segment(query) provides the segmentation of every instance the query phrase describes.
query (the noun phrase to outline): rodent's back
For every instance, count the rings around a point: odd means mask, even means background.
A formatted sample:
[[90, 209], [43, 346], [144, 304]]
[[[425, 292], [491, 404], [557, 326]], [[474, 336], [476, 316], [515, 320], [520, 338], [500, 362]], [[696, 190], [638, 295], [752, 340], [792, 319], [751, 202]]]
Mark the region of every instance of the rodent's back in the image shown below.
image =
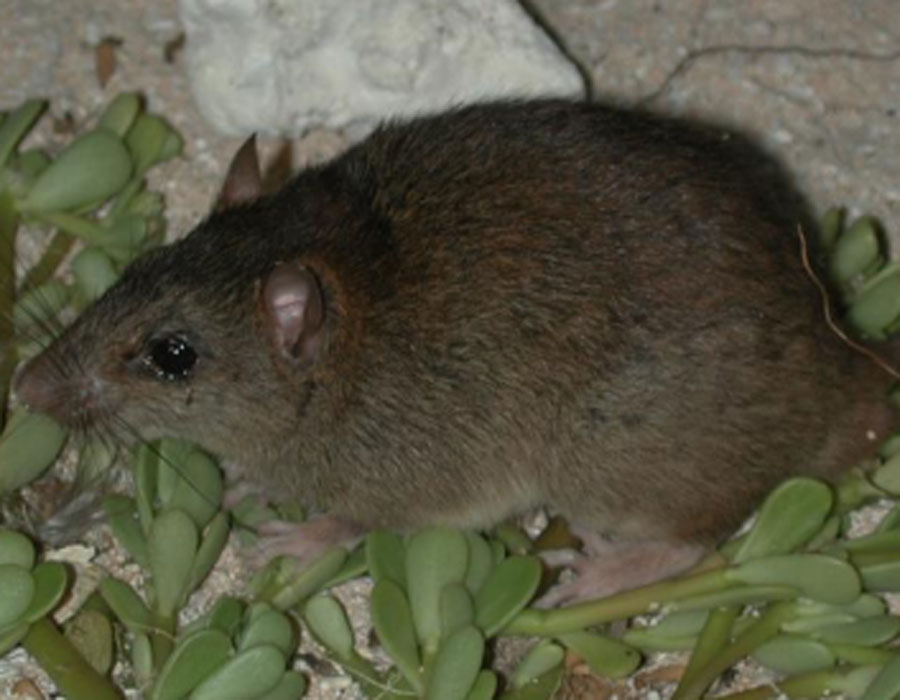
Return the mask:
[[[601, 525], [634, 520], [636, 530], [675, 528], [685, 537], [708, 539], [734, 525], [750, 503], [792, 469], [830, 475], [845, 465], [828, 435], [835, 429], [855, 445], [865, 419], [849, 408], [846, 420], [840, 415], [847, 382], [861, 362], [825, 328], [814, 288], [802, 268], [794, 225], [798, 210], [776, 208], [776, 185], [718, 134], [647, 116], [570, 103], [480, 106], [380, 131], [332, 166], [379, 220], [379, 261], [352, 258], [353, 240], [343, 240], [345, 284], [363, 297], [357, 359], [334, 358], [355, 376], [351, 391], [356, 409], [341, 429], [348, 454], [362, 435], [376, 435], [398, 494], [438, 512], [450, 502], [467, 503], [463, 518], [447, 512], [448, 521], [485, 520], [547, 497], [573, 516]], [[866, 419], [879, 397], [864, 400]], [[414, 495], [428, 490], [441, 495], [432, 500]]]

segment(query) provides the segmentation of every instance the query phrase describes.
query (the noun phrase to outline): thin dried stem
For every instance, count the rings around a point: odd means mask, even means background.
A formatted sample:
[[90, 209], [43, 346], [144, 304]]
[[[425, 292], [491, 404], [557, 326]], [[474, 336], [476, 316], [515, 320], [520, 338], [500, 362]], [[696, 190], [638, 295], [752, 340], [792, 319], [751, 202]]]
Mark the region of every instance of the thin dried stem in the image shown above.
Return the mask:
[[797, 226], [797, 231], [800, 243], [801, 260], [805, 271], [817, 288], [821, 296], [825, 320], [830, 329], [847, 345], [852, 349], [871, 359], [878, 366], [895, 379], [900, 380], [900, 372], [878, 354], [850, 338], [837, 324], [833, 319], [829, 295], [827, 290], [811, 266], [809, 259], [807, 241], [801, 226]]

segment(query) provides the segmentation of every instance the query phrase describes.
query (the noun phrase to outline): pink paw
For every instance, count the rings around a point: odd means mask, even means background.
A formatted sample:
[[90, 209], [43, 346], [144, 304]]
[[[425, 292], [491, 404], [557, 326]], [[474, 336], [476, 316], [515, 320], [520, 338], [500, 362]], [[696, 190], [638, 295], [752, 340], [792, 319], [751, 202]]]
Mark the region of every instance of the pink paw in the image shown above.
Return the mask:
[[300, 523], [280, 520], [274, 520], [261, 524], [257, 529], [260, 540], [248, 557], [252, 563], [261, 566], [277, 556], [289, 556], [297, 559], [303, 564], [310, 562], [329, 549], [336, 546], [351, 548], [356, 545], [365, 533], [365, 529], [353, 522], [334, 515], [322, 515]]
[[610, 595], [642, 586], [682, 573], [698, 562], [706, 549], [694, 544], [652, 541], [630, 542], [618, 542], [602, 541], [596, 538], [589, 542], [589, 554], [583, 554], [570, 550], [553, 550], [540, 555], [551, 566], [565, 566], [571, 569], [575, 577], [551, 587], [536, 603], [536, 607], [548, 608], [571, 604]]

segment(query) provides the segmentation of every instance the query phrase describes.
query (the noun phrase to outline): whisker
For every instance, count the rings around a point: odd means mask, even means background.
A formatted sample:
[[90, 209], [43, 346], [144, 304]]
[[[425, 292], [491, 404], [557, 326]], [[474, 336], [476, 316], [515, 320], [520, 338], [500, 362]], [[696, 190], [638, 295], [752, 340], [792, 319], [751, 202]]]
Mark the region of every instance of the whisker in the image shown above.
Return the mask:
[[[68, 306], [68, 301], [55, 311], [52, 303], [46, 297], [41, 294], [42, 290], [46, 291], [45, 285], [57, 279], [51, 276], [46, 278], [37, 279], [29, 276], [30, 271], [25, 274], [25, 278], [15, 291], [15, 300], [20, 301], [27, 296], [31, 296], [32, 300], [36, 302], [43, 312], [43, 318], [37, 318], [37, 312], [27, 307], [23, 309], [23, 305], [19, 304], [20, 311], [25, 310], [29, 315], [32, 323], [42, 320], [44, 321], [45, 330], [51, 331], [56, 338], [65, 326], [59, 318], [59, 311]], [[25, 264], [20, 255], [15, 254], [16, 267], [24, 268]]]

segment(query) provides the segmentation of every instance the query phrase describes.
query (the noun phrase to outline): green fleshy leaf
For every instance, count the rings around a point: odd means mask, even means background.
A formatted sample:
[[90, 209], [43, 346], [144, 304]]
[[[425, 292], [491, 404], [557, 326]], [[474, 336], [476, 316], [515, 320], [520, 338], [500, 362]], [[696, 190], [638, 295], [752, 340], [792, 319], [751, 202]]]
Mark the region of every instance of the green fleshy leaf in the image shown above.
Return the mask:
[[350, 552], [347, 558], [339, 571], [324, 584], [323, 589], [329, 589], [350, 580], [358, 578], [366, 574], [368, 570], [366, 551], [364, 544], [360, 544]]
[[556, 697], [563, 680], [565, 668], [559, 665], [537, 678], [527, 685], [509, 690], [501, 695], [501, 700], [547, 700]]
[[[28, 211], [51, 212], [76, 209], [89, 203], [104, 201], [124, 187], [132, 173], [132, 162], [127, 149], [120, 139], [108, 130], [99, 129], [83, 134], [75, 139], [38, 178], [20, 204], [20, 208]], [[90, 177], [83, 176], [86, 171], [91, 173]]]
[[94, 485], [107, 475], [109, 470], [115, 462], [117, 457], [117, 450], [110, 444], [96, 436], [89, 436], [83, 443], [79, 452], [77, 468], [77, 484], [86, 486]]
[[151, 525], [148, 541], [151, 574], [155, 593], [154, 606], [157, 612], [167, 618], [172, 617], [181, 606], [189, 593], [188, 585], [190, 581], [199, 538], [196, 526], [190, 517], [180, 510], [167, 510], [156, 517]]
[[283, 675], [277, 686], [260, 697], [260, 700], [296, 700], [305, 694], [307, 685], [306, 679], [299, 672], [293, 671], [287, 671]]
[[826, 211], [821, 220], [819, 228], [819, 238], [822, 248], [827, 251], [832, 248], [843, 231], [846, 211], [843, 207], [832, 207]]
[[190, 575], [188, 586], [189, 591], [195, 590], [206, 578], [217, 562], [227, 542], [230, 526], [228, 515], [225, 511], [219, 511], [208, 524], [204, 533], [196, 554]]
[[469, 625], [460, 629], [441, 642], [428, 680], [426, 695], [430, 700], [464, 700], [470, 693], [481, 670], [484, 653], [484, 639], [480, 631], [473, 626]]
[[12, 169], [23, 175], [27, 178], [29, 185], [53, 162], [44, 150], [37, 148], [32, 148], [20, 153], [13, 161]]
[[886, 664], [868, 686], [865, 691], [860, 700], [894, 700], [900, 692], [900, 655], [893, 660]]
[[7, 115], [0, 125], [0, 168], [4, 165], [17, 146], [46, 108], [47, 104], [45, 100], [32, 99], [25, 102]]
[[141, 253], [145, 249], [149, 231], [149, 223], [146, 217], [136, 214], [124, 214], [117, 217], [105, 227], [103, 238], [96, 242], [111, 259], [120, 264], [127, 264]]
[[153, 649], [148, 634], [135, 634], [132, 642], [131, 653], [131, 661], [135, 676], [140, 686], [148, 686], [154, 674], [153, 661]]
[[5, 656], [5, 654], [16, 646], [25, 637], [29, 630], [30, 624], [26, 622], [19, 622], [0, 630], [0, 657]]
[[227, 663], [232, 653], [231, 643], [228, 636], [218, 629], [208, 629], [198, 631], [182, 638], [170, 655], [160, 671], [150, 696], [150, 700], [177, 700], [186, 696], [215, 672]]
[[421, 531], [412, 537], [407, 545], [406, 558], [406, 575], [409, 600], [418, 637], [424, 647], [426, 654], [433, 654], [437, 649], [441, 634], [440, 625], [440, 594], [446, 584], [453, 583], [463, 583], [468, 565], [468, 545], [465, 537], [461, 532], [445, 528], [430, 528]]
[[154, 622], [152, 614], [138, 594], [126, 583], [114, 578], [109, 577], [100, 582], [99, 589], [101, 596], [113, 611], [122, 624], [134, 634], [145, 633], [154, 628]]
[[365, 548], [369, 571], [374, 581], [391, 580], [402, 589], [406, 590], [406, 577], [405, 550], [402, 538], [398, 535], [391, 532], [377, 530], [366, 535]]
[[507, 549], [503, 542], [496, 540], [490, 540], [489, 545], [491, 549], [492, 561], [495, 567], [507, 558]]
[[275, 504], [274, 507], [276, 514], [276, 519], [293, 523], [303, 523], [306, 519], [306, 510], [301, 504], [295, 501], [288, 501], [281, 503]]
[[881, 616], [887, 614], [887, 607], [884, 601], [876, 595], [865, 593], [850, 603], [835, 605], [808, 600], [799, 600], [794, 604], [795, 614], [793, 618], [783, 623], [782, 628], [787, 631], [798, 632], [807, 632], [829, 626], [859, 619]]
[[821, 529], [806, 543], [804, 550], [810, 552], [817, 552], [826, 548], [835, 541], [840, 534], [842, 518], [838, 515], [833, 515], [827, 518]]
[[490, 700], [495, 697], [498, 682], [496, 674], [488, 670], [482, 670], [479, 673], [471, 690], [465, 700]]
[[35, 583], [31, 573], [25, 569], [13, 564], [1, 564], [0, 569], [0, 590], [3, 594], [0, 598], [0, 628], [11, 625], [22, 617], [31, 603], [35, 590]]
[[786, 635], [780, 635], [763, 644], [752, 653], [752, 657], [757, 661], [768, 668], [778, 672], [792, 675], [831, 667], [835, 665], [836, 661], [834, 654], [823, 644], [806, 638]]
[[304, 607], [303, 612], [304, 619], [311, 632], [321, 644], [335, 654], [338, 659], [345, 661], [351, 658], [354, 653], [354, 643], [353, 632], [343, 607], [333, 596], [322, 594], [311, 598]]
[[201, 450], [186, 443], [172, 440], [166, 440], [162, 443], [160, 451], [164, 458], [159, 465], [157, 492], [164, 507], [181, 510], [190, 516], [199, 529], [204, 528], [220, 509], [224, 487], [222, 474], [214, 459]]
[[865, 464], [866, 468], [856, 467], [844, 473], [839, 480], [836, 486], [836, 507], [833, 511], [832, 517], [844, 516], [850, 511], [860, 507], [867, 503], [884, 498], [885, 492], [873, 484], [870, 478], [871, 474], [871, 465]]
[[766, 585], [773, 584], [793, 586], [801, 590], [805, 596], [823, 602], [837, 604], [850, 602], [856, 599], [862, 590], [859, 576], [853, 566], [842, 560], [817, 554], [794, 554], [758, 558], [750, 560], [734, 568], [725, 571], [726, 579], [737, 583]]
[[533, 597], [540, 582], [541, 574], [541, 565], [535, 557], [515, 555], [506, 559], [491, 572], [475, 599], [476, 623], [488, 638], [493, 636], [527, 605]]
[[162, 438], [157, 443], [157, 449], [159, 460], [157, 466], [156, 494], [162, 507], [169, 506], [178, 485], [182, 478], [183, 466], [189, 454], [193, 448], [192, 444], [186, 441], [172, 438]]
[[786, 621], [781, 627], [782, 631], [792, 633], [813, 634], [819, 630], [837, 625], [848, 624], [856, 621], [856, 617], [846, 612], [836, 611], [818, 615], [798, 615], [794, 618]]
[[465, 584], [471, 594], [475, 596], [484, 584], [494, 566], [491, 548], [484, 538], [472, 532], [466, 532], [469, 548], [469, 563], [466, 575]]
[[137, 505], [139, 519], [145, 535], [149, 535], [150, 529], [154, 516], [154, 506], [157, 496], [157, 467], [159, 462], [158, 443], [145, 443], [141, 442], [134, 451], [133, 462], [135, 473], [135, 501]]
[[80, 297], [86, 304], [95, 301], [110, 287], [114, 284], [118, 277], [111, 259], [101, 250], [94, 246], [88, 246], [79, 252], [71, 262], [71, 268]]
[[112, 494], [104, 498], [103, 506], [111, 531], [119, 542], [142, 568], [146, 569], [150, 568], [149, 552], [146, 538], [140, 525], [136, 504], [134, 500], [123, 495], [117, 494]]
[[421, 672], [421, 663], [411, 608], [402, 588], [389, 578], [383, 578], [375, 584], [371, 596], [371, 611], [373, 626], [384, 649], [391, 657], [396, 665], [417, 692], [421, 693], [423, 688]]
[[0, 529], [0, 565], [11, 564], [26, 570], [32, 570], [35, 560], [35, 552], [34, 547], [30, 539], [18, 532], [6, 529]]
[[13, 319], [16, 332], [32, 331], [52, 324], [58, 314], [68, 303], [71, 297], [70, 289], [61, 281], [57, 279], [52, 279], [38, 287], [32, 288], [25, 292], [16, 300], [13, 310]]
[[632, 627], [623, 634], [622, 639], [625, 643], [648, 651], [669, 651], [688, 650], [693, 648], [697, 638], [704, 626], [709, 614], [707, 610], [691, 610], [683, 612], [675, 612], [667, 615], [656, 625], [644, 627]]
[[831, 489], [822, 482], [804, 477], [788, 479], [770, 493], [761, 507], [756, 521], [733, 560], [738, 563], [762, 556], [786, 554], [800, 548], [819, 531], [831, 511], [833, 500]]
[[652, 626], [641, 628], [632, 628], [626, 631], [623, 637], [626, 641], [628, 636], [634, 632], [643, 631], [651, 632], [659, 637], [681, 637], [687, 635], [695, 635], [700, 633], [704, 626], [709, 613], [705, 610], [693, 610], [689, 611], [673, 613], [665, 616], [662, 620]]
[[65, 565], [59, 562], [49, 561], [37, 565], [32, 572], [34, 583], [34, 595], [24, 615], [24, 619], [29, 622], [34, 622], [48, 614], [57, 607], [66, 592], [68, 585], [68, 571]]
[[881, 532], [876, 532], [856, 538], [843, 540], [834, 547], [832, 551], [863, 552], [882, 552], [886, 550], [895, 550], [900, 551], [900, 530], [889, 530]]
[[255, 581], [254, 588], [261, 599], [269, 601], [278, 609], [285, 610], [293, 607], [320, 590], [324, 583], [331, 579], [343, 565], [348, 555], [347, 551], [339, 546], [324, 553], [317, 559], [307, 566], [302, 566], [295, 560], [280, 558], [268, 566]]
[[157, 192], [145, 190], [141, 190], [134, 195], [128, 204], [126, 212], [146, 219], [160, 215], [164, 212], [165, 204], [163, 196]]
[[522, 528], [517, 525], [507, 522], [496, 527], [493, 534], [505, 547], [511, 553], [517, 555], [526, 555], [532, 552], [533, 548], [533, 544], [531, 540]]
[[879, 488], [886, 492], [895, 496], [900, 494], [900, 452], [887, 458], [883, 464], [872, 472], [869, 479]]
[[882, 236], [877, 221], [871, 217], [860, 217], [837, 240], [829, 257], [830, 270], [833, 277], [839, 284], [847, 285], [874, 268], [882, 258]]
[[254, 529], [263, 523], [279, 519], [275, 510], [269, 506], [264, 504], [258, 496], [254, 495], [247, 495], [236, 504], [231, 510], [232, 517], [237, 524], [247, 528]]
[[65, 635], [69, 640], [94, 669], [102, 675], [106, 675], [112, 667], [114, 656], [113, 629], [109, 619], [102, 613], [96, 610], [83, 610], [66, 623], [64, 630]]
[[28, 412], [20, 407], [11, 412], [3, 432], [0, 436], [0, 494], [13, 491], [35, 479], [54, 462], [66, 441], [67, 431], [51, 418], [42, 414]]
[[565, 655], [564, 649], [558, 644], [547, 641], [543, 641], [534, 646], [525, 656], [514, 671], [510, 679], [511, 686], [515, 689], [520, 689], [532, 684], [543, 676], [557, 668], [561, 669]]
[[125, 136], [139, 114], [142, 106], [140, 97], [134, 93], [121, 93], [110, 102], [104, 110], [99, 119], [98, 126], [109, 130], [120, 138]]
[[900, 633], [900, 618], [884, 615], [823, 627], [811, 635], [822, 642], [868, 646], [875, 646], [884, 644], [893, 639]]
[[605, 636], [583, 631], [578, 631], [558, 636], [558, 640], [578, 654], [588, 665], [595, 674], [612, 678], [622, 678], [634, 672], [641, 663], [641, 655], [634, 648]]
[[296, 641], [293, 628], [287, 617], [281, 612], [273, 608], [261, 614], [250, 622], [245, 628], [238, 644], [238, 650], [243, 651], [260, 645], [271, 645], [282, 651], [285, 659], [291, 657], [296, 647]]
[[224, 596], [217, 600], [207, 614], [195, 620], [182, 632], [186, 635], [203, 629], [216, 629], [222, 632], [230, 639], [237, 633], [242, 623], [244, 612], [243, 603], [237, 599], [229, 596]]
[[475, 616], [474, 603], [467, 587], [461, 583], [449, 583], [442, 589], [439, 601], [440, 609], [440, 626], [442, 638], [446, 638], [463, 627], [473, 624]]
[[155, 164], [175, 155], [180, 151], [180, 146], [172, 146], [170, 135], [174, 133], [162, 118], [156, 115], [142, 113], [134, 121], [125, 137], [125, 141], [134, 161], [136, 174], [140, 176]]
[[864, 551], [851, 553], [851, 560], [859, 571], [865, 590], [872, 592], [887, 592], [900, 590], [900, 551], [875, 551], [871, 552]]
[[880, 339], [885, 338], [889, 333], [891, 328], [900, 318], [900, 266], [896, 266], [890, 274], [880, 275], [878, 281], [865, 288], [853, 301], [847, 313], [847, 319], [851, 325], [866, 337]]
[[275, 609], [269, 602], [263, 601], [257, 601], [250, 604], [247, 608], [244, 615], [244, 624], [249, 625], [257, 619], [267, 613]]
[[259, 696], [274, 690], [280, 683], [285, 671], [285, 661], [281, 651], [274, 646], [262, 645], [248, 649], [234, 657], [205, 680], [191, 693], [190, 700], [243, 700]]

